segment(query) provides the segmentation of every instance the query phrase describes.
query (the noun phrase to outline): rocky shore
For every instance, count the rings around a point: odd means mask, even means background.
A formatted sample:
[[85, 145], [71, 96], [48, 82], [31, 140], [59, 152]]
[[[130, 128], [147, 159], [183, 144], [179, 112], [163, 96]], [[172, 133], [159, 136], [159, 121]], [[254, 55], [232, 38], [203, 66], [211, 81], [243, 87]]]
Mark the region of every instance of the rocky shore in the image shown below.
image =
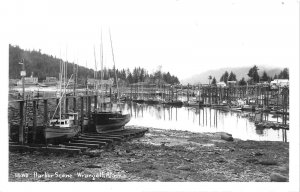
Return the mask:
[[245, 182], [251, 182], [288, 181], [289, 165], [289, 143], [265, 141], [244, 141], [235, 139], [232, 141], [227, 141], [221, 138], [222, 133], [195, 133], [184, 131], [166, 130], [149, 128], [149, 132], [146, 133], [144, 137], [127, 141], [108, 149], [92, 150], [79, 155], [73, 156], [65, 154], [44, 154], [41, 152], [9, 152], [9, 181], [40, 181], [44, 182], [59, 181], [93, 181], [97, 182], [108, 181], [147, 181], [152, 182], [159, 181], [163, 182], [176, 181], [187, 181], [191, 182], [212, 181], [216, 182], [219, 181], [226, 182], [230, 181]]

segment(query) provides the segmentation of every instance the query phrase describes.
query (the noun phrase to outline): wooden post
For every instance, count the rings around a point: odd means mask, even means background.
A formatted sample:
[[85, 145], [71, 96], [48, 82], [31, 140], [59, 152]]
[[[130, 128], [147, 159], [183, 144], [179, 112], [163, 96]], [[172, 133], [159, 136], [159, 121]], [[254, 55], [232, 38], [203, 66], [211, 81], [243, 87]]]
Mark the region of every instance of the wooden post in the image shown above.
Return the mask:
[[49, 100], [45, 99], [43, 100], [44, 106], [44, 126], [47, 125], [48, 119], [48, 103], [47, 105], [48, 102], [47, 101]]
[[[91, 96], [88, 96], [88, 106], [87, 107], [88, 107], [88, 111], [87, 110], [88, 118], [89, 118], [89, 120], [90, 120], [90, 115], [91, 115]], [[89, 121], [90, 122], [90, 121]]]
[[37, 123], [36, 119], [37, 121], [36, 113], [37, 101], [33, 100], [33, 143], [37, 142], [36, 141], [36, 133], [37, 129], [36, 131], [37, 126], [36, 128], [37, 124]]
[[94, 98], [94, 111], [98, 110], [97, 109], [97, 95], [95, 95]]
[[[199, 95], [199, 102], [200, 104], [201, 93], [200, 84], [198, 85], [198, 89], [199, 93], [198, 91]], [[200, 119], [200, 114], [199, 117]]]
[[75, 113], [77, 108], [76, 103], [76, 97], [74, 97], [73, 100], [73, 110]]
[[68, 113], [68, 104], [69, 98], [66, 98], [65, 102], [66, 100], [65, 109], [65, 113]]
[[24, 111], [24, 102], [26, 101], [22, 100], [24, 101], [20, 101], [20, 119], [19, 134], [19, 142], [23, 144], [24, 142], [24, 125], [23, 127], [24, 121], [24, 113], [23, 115]]
[[81, 114], [81, 134], [83, 132], [83, 128], [84, 114], [84, 99], [81, 95], [80, 99], [81, 107], [81, 112], [80, 110]]
[[[59, 104], [60, 99], [58, 97], [56, 100], [56, 106], [60, 105]], [[59, 114], [61, 109], [60, 108], [59, 106], [57, 109], [57, 114]]]
[[189, 85], [188, 83], [187, 90], [187, 102], [189, 102]]
[[110, 86], [110, 103], [112, 103], [112, 88]]
[[133, 91], [132, 88], [132, 84], [130, 87], [131, 91], [130, 93], [131, 101], [133, 98], [133, 94], [132, 96]]

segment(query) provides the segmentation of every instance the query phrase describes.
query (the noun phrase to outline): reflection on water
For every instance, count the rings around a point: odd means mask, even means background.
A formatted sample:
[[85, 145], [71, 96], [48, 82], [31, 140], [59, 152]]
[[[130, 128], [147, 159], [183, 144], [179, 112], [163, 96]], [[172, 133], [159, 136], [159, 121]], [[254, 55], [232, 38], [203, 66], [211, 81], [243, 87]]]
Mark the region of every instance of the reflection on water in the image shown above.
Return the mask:
[[[131, 114], [131, 120], [127, 125], [132, 125], [149, 127], [167, 129], [185, 130], [195, 132], [226, 132], [232, 134], [234, 138], [238, 138], [244, 140], [259, 140], [280, 141], [284, 141], [285, 133], [288, 141], [288, 131], [268, 129], [256, 129], [254, 123], [249, 118], [249, 116], [254, 115], [248, 112], [228, 112], [207, 108], [197, 108], [183, 107], [179, 108], [161, 105], [151, 105], [131, 103], [113, 105], [114, 110], [122, 110], [122, 112]], [[280, 117], [272, 117], [272, 115], [264, 114], [264, 119], [271, 121], [280, 121]]]

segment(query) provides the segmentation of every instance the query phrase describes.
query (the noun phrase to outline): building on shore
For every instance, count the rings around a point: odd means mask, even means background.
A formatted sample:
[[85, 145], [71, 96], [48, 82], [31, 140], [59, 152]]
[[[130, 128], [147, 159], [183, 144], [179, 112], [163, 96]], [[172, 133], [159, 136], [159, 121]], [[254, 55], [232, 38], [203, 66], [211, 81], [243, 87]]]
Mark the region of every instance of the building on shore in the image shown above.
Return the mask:
[[[27, 85], [37, 85], [38, 83], [38, 77], [33, 77], [33, 75], [30, 76], [32, 77], [24, 77], [24, 84]], [[17, 85], [21, 86], [22, 84], [22, 79], [18, 81], [17, 84]]]
[[87, 85], [89, 86], [96, 85], [100, 86], [98, 85], [107, 85], [112, 86], [114, 82], [113, 79], [106, 80], [102, 80], [98, 79], [88, 78], [87, 81]]
[[43, 82], [43, 84], [47, 85], [48, 86], [54, 85], [53, 86], [57, 85], [57, 78], [55, 77], [46, 77], [46, 78]]
[[216, 84], [218, 88], [219, 87], [226, 87], [226, 83], [222, 81], [220, 82], [219, 82]]
[[19, 80], [20, 79], [9, 79], [9, 86], [16, 86]]
[[274, 80], [270, 82], [270, 86], [273, 87], [280, 87], [289, 86], [289, 79], [274, 79]]
[[227, 81], [227, 86], [236, 86], [237, 85], [237, 81]]

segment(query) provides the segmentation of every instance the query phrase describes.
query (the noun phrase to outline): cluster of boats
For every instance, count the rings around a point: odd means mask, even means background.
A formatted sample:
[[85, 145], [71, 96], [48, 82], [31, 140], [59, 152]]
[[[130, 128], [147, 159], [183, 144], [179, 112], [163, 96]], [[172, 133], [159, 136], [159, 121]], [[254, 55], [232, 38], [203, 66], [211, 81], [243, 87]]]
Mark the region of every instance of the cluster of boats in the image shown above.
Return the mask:
[[[69, 139], [75, 136], [79, 133], [82, 128], [83, 124], [87, 124], [93, 128], [93, 132], [103, 133], [110, 132], [122, 129], [130, 120], [130, 114], [124, 114], [120, 111], [107, 111], [103, 110], [102, 105], [104, 103], [98, 103], [93, 112], [91, 116], [84, 119], [84, 122], [79, 123], [78, 112], [62, 114], [62, 107], [66, 105], [61, 105], [66, 102], [66, 95], [67, 97], [66, 88], [68, 86], [73, 75], [72, 74], [70, 78], [67, 82], [66, 73], [66, 69], [67, 67], [65, 62], [60, 62], [60, 76], [59, 74], [60, 82], [60, 91], [58, 96], [60, 99], [58, 104], [51, 119], [50, 120], [48, 125], [46, 125], [44, 133], [46, 141], [56, 139]], [[101, 68], [103, 68], [103, 58], [102, 35], [101, 38]], [[97, 101], [103, 102], [105, 97], [102, 90], [101, 99]], [[98, 93], [97, 85], [95, 85], [95, 92]], [[55, 113], [59, 110], [59, 114]], [[101, 77], [102, 79], [103, 75], [102, 73]], [[64, 91], [61, 89], [64, 88]], [[96, 60], [95, 63], [96, 66]]]

